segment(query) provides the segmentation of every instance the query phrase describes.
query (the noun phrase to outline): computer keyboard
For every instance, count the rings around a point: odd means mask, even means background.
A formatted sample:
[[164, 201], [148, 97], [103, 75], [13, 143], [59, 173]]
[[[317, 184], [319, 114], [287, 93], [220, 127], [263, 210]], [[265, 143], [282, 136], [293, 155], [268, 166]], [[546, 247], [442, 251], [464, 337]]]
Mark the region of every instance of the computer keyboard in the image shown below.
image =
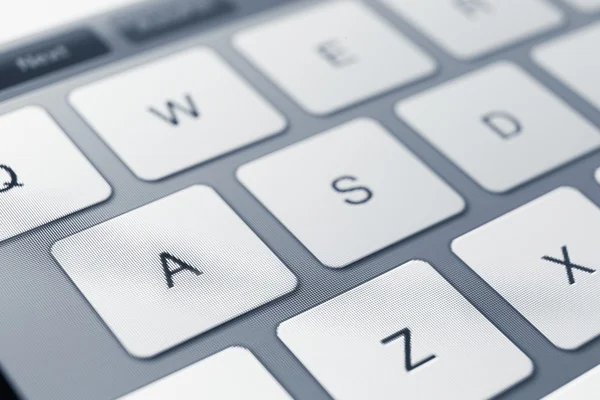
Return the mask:
[[8, 30], [0, 39], [0, 362], [15, 391], [27, 399], [140, 399], [157, 398], [250, 399], [543, 398], [594, 398], [597, 394], [600, 323], [600, 252], [595, 242], [600, 226], [600, 168], [600, 58], [595, 54], [600, 35], [600, 0], [256, 0], [250, 1], [176, 0], [141, 4], [95, 16], [19, 41]]

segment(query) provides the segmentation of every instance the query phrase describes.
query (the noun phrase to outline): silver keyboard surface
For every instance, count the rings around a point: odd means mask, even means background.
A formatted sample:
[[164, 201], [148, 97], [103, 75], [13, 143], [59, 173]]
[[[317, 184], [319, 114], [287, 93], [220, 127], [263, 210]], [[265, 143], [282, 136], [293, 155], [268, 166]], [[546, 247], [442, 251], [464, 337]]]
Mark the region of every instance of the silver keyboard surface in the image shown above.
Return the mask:
[[[600, 0], [251, 0], [230, 1], [204, 22], [154, 36], [131, 27], [132, 9], [94, 16], [8, 46], [0, 57], [0, 114], [0, 365], [6, 378], [25, 399], [63, 399], [164, 398], [168, 392], [183, 398], [355, 399], [409, 397], [538, 399], [551, 393], [600, 364], [598, 292], [600, 253], [594, 241], [600, 229], [600, 153], [600, 58], [595, 54], [600, 35]], [[65, 44], [80, 34], [94, 43], [77, 63], [37, 77], [31, 71], [45, 66], [49, 59], [17, 58], [24, 80], [3, 67], [2, 60], [27, 46], [64, 33]], [[67, 54], [59, 45], [46, 55], [55, 61]], [[200, 19], [205, 11], [191, 7], [185, 12]]]

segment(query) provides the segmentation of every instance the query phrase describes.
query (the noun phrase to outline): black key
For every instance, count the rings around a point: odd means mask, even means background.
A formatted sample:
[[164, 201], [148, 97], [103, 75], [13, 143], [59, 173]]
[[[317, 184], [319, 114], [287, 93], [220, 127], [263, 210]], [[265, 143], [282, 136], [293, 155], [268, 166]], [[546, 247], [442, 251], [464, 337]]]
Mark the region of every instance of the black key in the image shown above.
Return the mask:
[[148, 40], [163, 34], [196, 24], [204, 22], [233, 10], [232, 4], [222, 0], [197, 0], [191, 1], [188, 0], [184, 1], [172, 1], [167, 4], [161, 3], [134, 10], [131, 14], [120, 17], [117, 21], [117, 23], [124, 35], [130, 40], [134, 42], [140, 42]]
[[109, 48], [95, 35], [87, 29], [79, 29], [70, 32], [12, 50], [0, 55], [0, 90], [22, 83], [99, 56], [109, 52]]
[[4, 400], [18, 400], [19, 398], [10, 386], [9, 384], [3, 375], [1, 369], [0, 372], [0, 397]]

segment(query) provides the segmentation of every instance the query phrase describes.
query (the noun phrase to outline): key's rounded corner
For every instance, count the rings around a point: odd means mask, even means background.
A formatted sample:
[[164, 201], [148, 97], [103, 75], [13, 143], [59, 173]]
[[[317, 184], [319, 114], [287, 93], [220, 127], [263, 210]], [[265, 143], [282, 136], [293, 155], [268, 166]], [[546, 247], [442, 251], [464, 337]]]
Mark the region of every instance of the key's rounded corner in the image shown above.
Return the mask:
[[296, 291], [300, 285], [300, 280], [296, 274], [288, 267], [282, 262], [283, 265], [289, 272], [291, 280], [289, 289], [286, 293], [286, 294], [290, 294]]
[[562, 185], [549, 192], [548, 193], [548, 194], [553, 193], [564, 193], [570, 195], [575, 195], [579, 197], [584, 196], [582, 197], [586, 197], [580, 190], [572, 186], [566, 185]]
[[232, 344], [232, 345], [222, 350], [212, 354], [205, 358], [196, 362], [200, 362], [217, 355], [229, 355], [250, 356], [256, 359], [256, 355], [247, 347], [243, 345], [239, 344]]
[[454, 255], [460, 258], [458, 246], [459, 246], [462, 238], [466, 235], [474, 230], [478, 229], [479, 228], [475, 228], [471, 230], [457, 237], [456, 237], [450, 241], [450, 249]]
[[[117, 340], [121, 347], [125, 350], [128, 355], [137, 360], [147, 362], [152, 360], [156, 358], [162, 354], [167, 352], [170, 348], [157, 351], [146, 352], [144, 351], [137, 351], [132, 349], [127, 346], [117, 337]], [[114, 337], [115, 336], [113, 332]]]
[[[277, 325], [275, 332], [278, 339], [285, 343], [284, 336], [285, 336], [285, 332], [283, 332], [290, 321], [291, 321], [299, 315], [302, 315], [302, 313], [292, 316], [292, 317], [281, 322]], [[309, 310], [311, 309], [310, 307]]]
[[114, 195], [115, 191], [113, 187], [109, 182], [99, 171], [98, 174], [101, 178], [104, 184], [104, 188], [103, 189], [104, 193], [100, 196], [98, 201], [93, 204], [96, 205], [104, 203], [110, 200]]
[[421, 268], [430, 268], [435, 270], [435, 269], [432, 264], [432, 263], [420, 258], [413, 258], [397, 267], [413, 266]]
[[234, 174], [236, 181], [243, 185], [245, 187], [247, 187], [244, 182], [244, 174], [245, 176], [247, 170], [250, 169], [254, 162], [261, 159], [262, 158], [257, 158], [259, 159], [252, 160], [239, 166], [235, 168]]
[[281, 290], [279, 294], [270, 300], [265, 303], [266, 304], [286, 296], [290, 295], [296, 291], [300, 285], [300, 281], [297, 275], [270, 249], [269, 249], [277, 259], [280, 263], [280, 268], [284, 269], [285, 275], [279, 284], [281, 285]]

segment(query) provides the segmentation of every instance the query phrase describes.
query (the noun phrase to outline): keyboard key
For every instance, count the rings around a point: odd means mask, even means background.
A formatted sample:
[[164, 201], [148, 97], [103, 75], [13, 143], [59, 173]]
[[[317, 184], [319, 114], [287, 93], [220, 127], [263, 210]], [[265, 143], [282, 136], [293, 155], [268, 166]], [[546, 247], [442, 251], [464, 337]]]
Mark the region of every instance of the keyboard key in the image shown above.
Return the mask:
[[558, 27], [564, 22], [563, 16], [559, 10], [544, 0], [381, 0], [458, 59], [470, 60], [488, 54]]
[[461, 197], [422, 163], [375, 121], [368, 119], [358, 119], [245, 165], [238, 170], [238, 178], [258, 199], [267, 208], [326, 266], [334, 268], [343, 267], [461, 212], [465, 205]]
[[28, 81], [92, 59], [107, 54], [109, 49], [93, 32], [85, 29], [79, 29], [47, 39], [0, 54], [0, 90], [8, 88]]
[[193, 186], [56, 243], [51, 250], [53, 255], [128, 352], [137, 357], [150, 357], [294, 290], [297, 279], [211, 188], [204, 186]]
[[479, 399], [493, 397], [528, 377], [533, 371], [533, 363], [465, 299], [426, 262], [412, 261], [283, 323], [278, 328], [278, 336], [333, 397], [340, 400], [412, 398], [427, 399]]
[[378, 16], [365, 5], [354, 1], [334, 1], [318, 5], [292, 15], [245, 31], [237, 35], [234, 40], [236, 47], [261, 69], [306, 110], [317, 115], [328, 114], [397, 87], [402, 86], [432, 74], [436, 68], [435, 62], [390, 25]]
[[586, 12], [596, 12], [600, 10], [600, 0], [563, 0], [565, 1], [574, 7], [575, 7], [581, 11]]
[[577, 399], [582, 400], [589, 399], [589, 400], [597, 398], [600, 391], [600, 366], [598, 366], [547, 396], [542, 399], [545, 400], [572, 400]]
[[101, 202], [109, 198], [112, 192], [111, 188], [47, 113], [39, 107], [30, 106], [7, 114], [0, 116], [0, 190], [0, 241], [10, 238]]
[[1, 367], [0, 370], [0, 393], [2, 393], [2, 396], [3, 400], [19, 400], [19, 398], [16, 394], [14, 390], [8, 382], [6, 378], [4, 376]]
[[561, 37], [534, 49], [533, 54], [534, 60], [570, 88], [588, 101], [595, 107], [600, 110], [600, 77], [598, 73], [600, 66], [600, 58], [595, 56], [597, 44], [600, 40], [600, 22]]
[[138, 177], [147, 180], [157, 180], [270, 136], [281, 132], [286, 126], [286, 120], [231, 69], [215, 52], [207, 48], [193, 48], [107, 78], [78, 89], [70, 96], [71, 103]]
[[432, 89], [398, 104], [396, 110], [399, 117], [403, 119], [482, 186], [491, 192], [505, 192], [598, 148], [600, 144], [600, 132], [590, 123], [574, 111], [563, 101], [516, 66], [506, 63], [498, 63]]
[[600, 264], [600, 250], [597, 244], [597, 238], [600, 234], [600, 210], [590, 201], [575, 189], [563, 187], [556, 190], [455, 240], [452, 245], [453, 251], [507, 300], [545, 336], [560, 349], [574, 350], [598, 336], [600, 332], [600, 296], [600, 275], [597, 271]]
[[249, 399], [274, 400], [292, 400], [289, 395], [252, 354], [249, 350], [237, 347], [232, 347], [180, 370], [121, 398], [123, 400], [137, 400], [156, 399], [191, 400], [199, 399], [212, 400], [220, 399], [243, 400]]
[[117, 24], [128, 39], [134, 42], [144, 42], [168, 33], [199, 24], [203, 24], [232, 11], [236, 8], [226, 0], [195, 0], [191, 2], [186, 0], [172, 0], [166, 3], [145, 4], [142, 9], [136, 8], [129, 13], [121, 16], [117, 20]]

